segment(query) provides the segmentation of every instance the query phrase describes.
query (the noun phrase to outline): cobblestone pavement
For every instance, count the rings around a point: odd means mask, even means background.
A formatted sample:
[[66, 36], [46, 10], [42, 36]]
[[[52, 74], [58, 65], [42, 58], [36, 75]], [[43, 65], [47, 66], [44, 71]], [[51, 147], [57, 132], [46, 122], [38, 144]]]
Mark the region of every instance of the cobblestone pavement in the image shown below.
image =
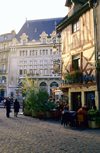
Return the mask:
[[[64, 128], [64, 126], [60, 124], [60, 121], [53, 121], [49, 120], [45, 121], [30, 117], [19, 114], [17, 118], [15, 118], [13, 112], [11, 113], [11, 117], [9, 118], [6, 117], [6, 113], [5, 109], [1, 108], [0, 109], [0, 153], [100, 153], [100, 129], [85, 129], [87, 130], [73, 128], [67, 127]], [[20, 112], [21, 114], [21, 109]]]

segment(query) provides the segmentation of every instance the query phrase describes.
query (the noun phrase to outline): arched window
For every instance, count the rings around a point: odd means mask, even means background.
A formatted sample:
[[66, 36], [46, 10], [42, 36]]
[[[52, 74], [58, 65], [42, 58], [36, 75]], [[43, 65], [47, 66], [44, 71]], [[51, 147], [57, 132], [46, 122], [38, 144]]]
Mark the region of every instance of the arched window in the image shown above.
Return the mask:
[[57, 88], [59, 86], [57, 82], [52, 82], [50, 85], [50, 95], [52, 95], [53, 97], [52, 88]]
[[50, 87], [54, 87], [52, 86], [57, 87], [58, 87], [58, 83], [54, 82], [53, 81], [50, 85]]
[[42, 90], [46, 89], [47, 91], [47, 84], [45, 82], [41, 82], [40, 85], [41, 90]]
[[6, 78], [7, 77], [3, 76], [1, 78], [1, 83], [6, 83]]

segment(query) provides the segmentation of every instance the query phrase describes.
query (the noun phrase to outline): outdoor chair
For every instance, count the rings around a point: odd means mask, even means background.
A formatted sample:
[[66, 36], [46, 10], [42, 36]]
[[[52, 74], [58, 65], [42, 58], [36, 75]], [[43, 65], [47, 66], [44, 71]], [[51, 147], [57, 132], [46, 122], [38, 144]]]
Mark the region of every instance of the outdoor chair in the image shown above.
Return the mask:
[[79, 125], [80, 127], [82, 125], [84, 129], [85, 127], [85, 118], [86, 118], [84, 114], [77, 114], [77, 124], [76, 122], [77, 129]]
[[46, 112], [42, 112], [40, 109], [39, 114], [39, 119], [42, 120], [40, 119], [45, 119], [46, 121], [47, 116]]
[[58, 120], [61, 119], [62, 113], [62, 109], [58, 109], [57, 112], [57, 118]]
[[50, 111], [51, 117], [51, 121], [54, 120], [58, 121], [57, 120], [57, 111]]

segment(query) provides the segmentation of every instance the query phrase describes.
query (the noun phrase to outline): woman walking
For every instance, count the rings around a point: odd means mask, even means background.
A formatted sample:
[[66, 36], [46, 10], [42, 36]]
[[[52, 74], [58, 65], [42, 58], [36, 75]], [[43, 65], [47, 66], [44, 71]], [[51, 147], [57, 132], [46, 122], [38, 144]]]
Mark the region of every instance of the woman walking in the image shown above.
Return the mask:
[[14, 116], [17, 117], [19, 110], [20, 106], [18, 101], [16, 100], [18, 99], [15, 99], [14, 106]]

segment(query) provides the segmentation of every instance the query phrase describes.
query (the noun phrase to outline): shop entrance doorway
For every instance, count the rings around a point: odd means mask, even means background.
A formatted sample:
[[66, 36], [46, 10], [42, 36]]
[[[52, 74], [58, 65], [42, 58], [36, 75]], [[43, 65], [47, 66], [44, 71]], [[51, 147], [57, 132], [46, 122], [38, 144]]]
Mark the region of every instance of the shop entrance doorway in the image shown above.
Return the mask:
[[1, 89], [0, 92], [0, 96], [3, 97], [4, 97], [4, 89]]
[[72, 109], [73, 111], [77, 111], [78, 109], [82, 107], [81, 100], [81, 92], [76, 92], [72, 93], [72, 99], [71, 97], [72, 101]]
[[95, 92], [93, 90], [92, 92], [88, 92], [84, 93], [86, 94], [86, 100], [85, 100], [87, 105], [89, 108], [90, 110], [94, 104], [95, 106]]

